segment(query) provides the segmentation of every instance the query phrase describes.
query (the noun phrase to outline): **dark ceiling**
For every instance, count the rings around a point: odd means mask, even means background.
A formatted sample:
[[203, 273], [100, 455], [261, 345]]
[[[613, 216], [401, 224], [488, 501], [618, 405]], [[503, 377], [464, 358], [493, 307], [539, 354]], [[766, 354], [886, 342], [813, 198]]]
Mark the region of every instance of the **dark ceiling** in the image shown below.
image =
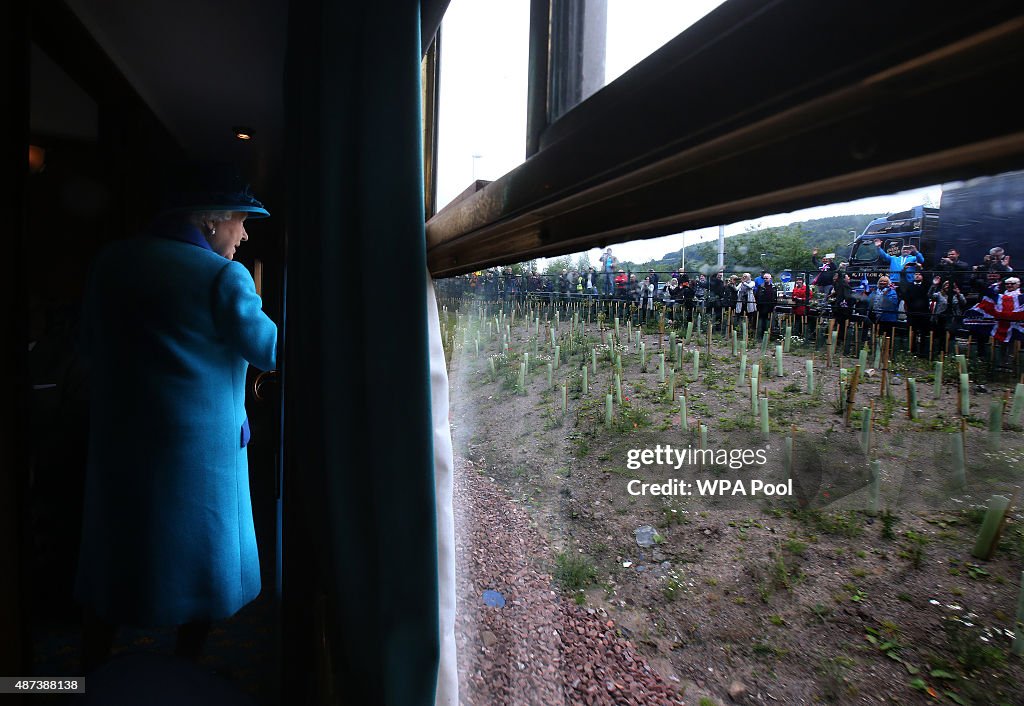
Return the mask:
[[[287, 25], [287, 0], [248, 2], [241, 0], [174, 0], [66, 0], [67, 4], [144, 101], [191, 155], [234, 161], [259, 174], [279, 161], [283, 129], [283, 78]], [[253, 130], [254, 139], [247, 143], [234, 138], [233, 126], [246, 126]]]

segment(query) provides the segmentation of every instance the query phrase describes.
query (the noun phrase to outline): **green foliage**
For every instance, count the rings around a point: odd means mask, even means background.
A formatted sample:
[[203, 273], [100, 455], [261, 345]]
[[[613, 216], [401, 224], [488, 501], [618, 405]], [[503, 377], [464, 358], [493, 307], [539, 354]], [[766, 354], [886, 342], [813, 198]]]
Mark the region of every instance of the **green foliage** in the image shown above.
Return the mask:
[[928, 537], [912, 531], [907, 531], [904, 535], [907, 541], [907, 548], [900, 553], [901, 556], [910, 560], [915, 568], [921, 568], [925, 554], [925, 547], [929, 541]]
[[807, 525], [815, 528], [824, 534], [849, 537], [859, 537], [863, 531], [862, 518], [851, 510], [845, 513], [826, 513], [813, 509], [793, 510], [793, 518]]
[[[822, 254], [835, 251], [840, 258], [848, 253], [847, 245], [852, 239], [849, 230], [859, 232], [878, 214], [841, 216], [810, 220], [782, 227], [764, 228], [750, 228], [746, 233], [730, 236], [725, 239], [725, 268], [729, 271], [759, 271], [762, 265], [774, 274], [786, 268], [797, 270], [812, 270], [810, 252], [816, 247]], [[686, 246], [686, 270], [712, 272], [717, 268], [717, 241]], [[682, 250], [667, 253], [661, 258], [642, 263], [622, 262], [621, 266], [637, 273], [652, 268], [659, 272], [668, 272], [680, 266]]]
[[555, 562], [554, 579], [566, 590], [575, 591], [586, 588], [593, 584], [597, 577], [597, 570], [590, 558], [585, 555], [564, 552], [556, 555]]
[[1002, 650], [994, 645], [988, 628], [977, 623], [977, 616], [970, 615], [966, 616], [955, 615], [946, 619], [943, 626], [947, 639], [947, 646], [967, 673], [972, 673], [985, 668], [999, 668], [1005, 663], [1006, 657]]
[[569, 270], [573, 267], [571, 259], [569, 256], [562, 256], [547, 261], [545, 267], [544, 274], [551, 275], [556, 275], [561, 273], [563, 269]]
[[666, 505], [661, 508], [662, 516], [658, 523], [658, 527], [667, 528], [677, 525], [688, 524], [690, 521], [684, 512], [678, 508], [671, 505]]
[[882, 538], [891, 540], [895, 539], [894, 526], [899, 520], [899, 518], [887, 508], [881, 513], [880, 518], [882, 526], [881, 533]]
[[806, 553], [807, 545], [805, 542], [795, 539], [787, 539], [783, 546], [786, 551], [796, 555], [802, 556]]
[[618, 415], [613, 418], [613, 428], [620, 433], [629, 432], [639, 428], [650, 426], [650, 413], [647, 408], [640, 406], [635, 407], [625, 402], [620, 409]]
[[673, 574], [667, 577], [663, 590], [663, 594], [667, 600], [671, 601], [676, 599], [682, 587], [682, 584], [679, 578]]

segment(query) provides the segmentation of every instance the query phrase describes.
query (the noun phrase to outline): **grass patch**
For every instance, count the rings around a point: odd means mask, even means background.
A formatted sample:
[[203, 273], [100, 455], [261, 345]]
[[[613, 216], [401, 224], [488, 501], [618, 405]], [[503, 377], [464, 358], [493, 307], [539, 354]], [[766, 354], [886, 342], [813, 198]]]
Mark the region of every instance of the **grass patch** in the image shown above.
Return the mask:
[[564, 589], [570, 591], [576, 591], [590, 587], [597, 579], [597, 570], [592, 560], [587, 555], [564, 552], [555, 556], [555, 569], [553, 575], [557, 583]]

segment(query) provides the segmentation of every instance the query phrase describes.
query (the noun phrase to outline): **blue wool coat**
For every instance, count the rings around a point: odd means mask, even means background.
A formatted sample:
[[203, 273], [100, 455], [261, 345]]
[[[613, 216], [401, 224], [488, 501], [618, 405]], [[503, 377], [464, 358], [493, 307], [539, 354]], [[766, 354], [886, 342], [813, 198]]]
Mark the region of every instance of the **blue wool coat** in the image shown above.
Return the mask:
[[84, 605], [109, 622], [145, 626], [176, 625], [195, 620], [227, 618], [260, 594], [260, 572], [250, 498], [246, 448], [248, 432], [244, 402], [247, 365], [266, 370], [275, 368], [277, 328], [264, 313], [251, 276], [244, 267], [213, 252], [193, 228], [179, 239], [146, 236], [113, 244], [99, 256], [92, 273], [84, 311], [86, 357], [91, 369], [91, 421], [83, 526], [76, 595]]

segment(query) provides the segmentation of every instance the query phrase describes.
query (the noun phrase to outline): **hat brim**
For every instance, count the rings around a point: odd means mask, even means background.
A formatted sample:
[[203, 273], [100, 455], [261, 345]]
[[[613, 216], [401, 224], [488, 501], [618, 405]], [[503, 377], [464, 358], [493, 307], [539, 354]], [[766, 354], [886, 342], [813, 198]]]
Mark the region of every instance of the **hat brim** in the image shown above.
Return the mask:
[[217, 204], [213, 205], [204, 205], [174, 208], [164, 210], [162, 214], [166, 215], [171, 214], [178, 214], [204, 212], [231, 212], [246, 213], [249, 218], [265, 218], [270, 216], [269, 212], [264, 208], [251, 205], [232, 205]]

